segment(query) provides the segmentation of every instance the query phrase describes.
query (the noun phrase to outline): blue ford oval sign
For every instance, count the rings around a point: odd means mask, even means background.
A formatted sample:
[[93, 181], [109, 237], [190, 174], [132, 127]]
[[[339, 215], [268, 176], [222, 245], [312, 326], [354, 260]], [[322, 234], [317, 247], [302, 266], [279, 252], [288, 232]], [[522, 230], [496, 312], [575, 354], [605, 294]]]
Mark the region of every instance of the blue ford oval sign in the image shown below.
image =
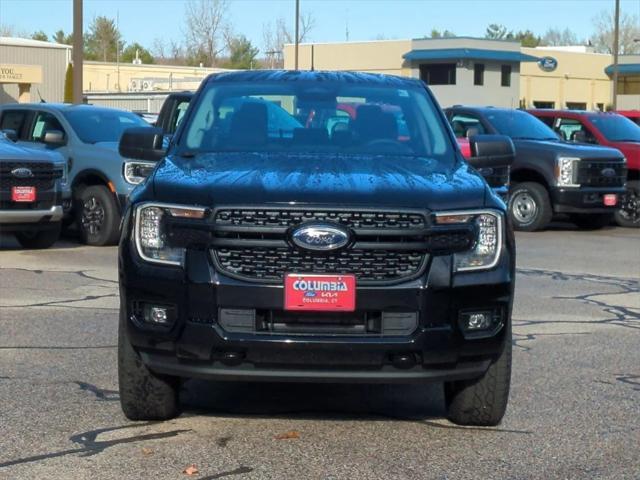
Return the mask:
[[294, 244], [303, 249], [315, 251], [329, 251], [338, 249], [347, 245], [350, 239], [350, 233], [338, 225], [318, 224], [304, 224], [293, 230], [291, 238]]
[[558, 65], [558, 61], [554, 58], [549, 56], [545, 56], [545, 57], [540, 58], [537, 63], [542, 70], [546, 72], [550, 72], [555, 71]]

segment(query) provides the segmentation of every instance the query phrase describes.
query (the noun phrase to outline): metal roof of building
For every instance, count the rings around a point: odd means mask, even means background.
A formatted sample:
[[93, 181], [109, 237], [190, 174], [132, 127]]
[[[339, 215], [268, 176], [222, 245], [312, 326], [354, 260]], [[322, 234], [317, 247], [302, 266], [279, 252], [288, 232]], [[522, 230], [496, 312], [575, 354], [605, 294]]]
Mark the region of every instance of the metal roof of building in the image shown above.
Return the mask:
[[26, 38], [12, 37], [0, 37], [0, 45], [18, 46], [29, 47], [47, 48], [58, 49], [70, 49], [73, 47], [70, 45], [60, 44], [56, 43], [36, 40]]
[[443, 49], [427, 49], [411, 50], [402, 56], [407, 60], [452, 60], [467, 59], [480, 60], [518, 62], [538, 61], [540, 58], [530, 55], [524, 54], [518, 51], [499, 50], [464, 48], [447, 48]]

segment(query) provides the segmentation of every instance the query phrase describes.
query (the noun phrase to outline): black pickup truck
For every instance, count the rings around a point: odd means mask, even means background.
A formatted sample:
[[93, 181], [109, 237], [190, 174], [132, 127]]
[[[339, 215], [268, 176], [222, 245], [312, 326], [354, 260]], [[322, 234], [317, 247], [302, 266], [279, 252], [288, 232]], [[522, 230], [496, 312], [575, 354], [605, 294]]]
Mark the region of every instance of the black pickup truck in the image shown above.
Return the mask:
[[456, 136], [491, 134], [507, 135], [514, 141], [516, 157], [511, 169], [511, 187], [509, 197], [509, 212], [515, 229], [532, 231], [544, 229], [556, 214], [568, 214], [571, 221], [583, 228], [600, 228], [610, 224], [624, 197], [627, 171], [625, 158], [619, 150], [601, 146], [581, 145], [560, 140], [556, 133], [538, 119], [524, 111], [489, 107], [481, 108], [475, 107], [456, 106], [445, 110]]
[[[121, 406], [129, 419], [167, 419], [179, 414], [178, 391], [181, 379], [194, 377], [233, 381], [357, 382], [443, 382], [448, 417], [459, 424], [494, 425], [501, 421], [507, 405], [511, 367], [511, 314], [514, 288], [515, 246], [504, 203], [462, 156], [447, 121], [428, 88], [418, 80], [370, 74], [325, 72], [253, 71], [216, 74], [205, 79], [165, 152], [162, 128], [125, 130], [119, 152], [130, 158], [161, 161], [148, 180], [134, 191], [125, 215], [119, 251], [120, 313], [118, 360]], [[469, 161], [479, 168], [507, 165], [513, 160], [513, 143], [504, 136], [481, 136], [470, 139], [476, 156]], [[359, 104], [357, 118], [346, 119], [340, 103]]]
[[0, 233], [13, 233], [24, 248], [48, 248], [59, 238], [63, 213], [63, 198], [69, 198], [70, 194], [67, 178], [67, 163], [61, 155], [55, 152], [25, 147], [15, 144], [15, 131], [0, 132]]

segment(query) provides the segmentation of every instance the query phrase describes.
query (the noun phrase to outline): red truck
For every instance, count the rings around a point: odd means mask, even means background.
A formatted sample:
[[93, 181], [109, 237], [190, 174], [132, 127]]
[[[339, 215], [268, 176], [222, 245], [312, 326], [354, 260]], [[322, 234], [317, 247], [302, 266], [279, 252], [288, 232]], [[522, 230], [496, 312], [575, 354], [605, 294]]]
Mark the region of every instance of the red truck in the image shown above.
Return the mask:
[[619, 110], [615, 112], [627, 118], [636, 124], [640, 126], [640, 110]]
[[540, 119], [549, 126], [563, 139], [570, 142], [597, 144], [612, 147], [621, 151], [627, 160], [628, 175], [627, 180], [627, 195], [621, 205], [621, 209], [616, 212], [615, 219], [619, 226], [640, 228], [640, 126], [624, 116], [614, 112], [599, 112], [568, 110], [539, 110], [528, 110], [533, 115]]

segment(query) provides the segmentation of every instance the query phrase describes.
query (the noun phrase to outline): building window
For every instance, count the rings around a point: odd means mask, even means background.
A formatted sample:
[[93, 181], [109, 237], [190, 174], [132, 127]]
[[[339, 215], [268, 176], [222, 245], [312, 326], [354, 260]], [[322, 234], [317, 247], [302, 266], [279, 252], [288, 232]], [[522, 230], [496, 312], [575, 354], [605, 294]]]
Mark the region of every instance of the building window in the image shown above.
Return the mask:
[[535, 109], [554, 109], [555, 107], [555, 102], [547, 101], [534, 101], [533, 104]]
[[501, 86], [506, 87], [512, 86], [511, 85], [511, 73], [512, 69], [510, 65], [502, 65], [501, 68]]
[[484, 83], [484, 78], [485, 64], [475, 63], [474, 66], [474, 85], [483, 85]]
[[420, 78], [429, 85], [456, 85], [456, 66], [455, 62], [450, 64], [442, 64], [420, 65]]
[[604, 112], [604, 103], [597, 103], [596, 105], [598, 110], [602, 112]]
[[569, 110], [585, 110], [587, 109], [587, 105], [586, 103], [578, 102], [566, 102], [566, 108]]

